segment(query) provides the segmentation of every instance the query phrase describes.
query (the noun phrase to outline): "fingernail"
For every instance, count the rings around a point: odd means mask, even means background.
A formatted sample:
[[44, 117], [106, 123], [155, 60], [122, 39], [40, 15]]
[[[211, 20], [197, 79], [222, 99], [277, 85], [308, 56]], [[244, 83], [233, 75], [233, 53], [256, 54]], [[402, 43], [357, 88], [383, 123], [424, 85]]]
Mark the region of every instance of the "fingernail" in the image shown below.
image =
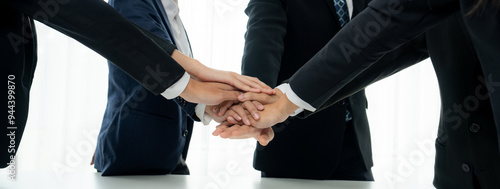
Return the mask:
[[236, 118], [239, 122], [240, 121], [243, 119], [241, 117], [237, 115]]
[[262, 105], [258, 105], [258, 108], [262, 110], [263, 108], [264, 110], [264, 106]]
[[255, 119], [259, 119], [259, 114], [258, 113], [254, 113], [254, 117]]
[[250, 125], [251, 125], [251, 123], [249, 119], [246, 119], [244, 120], [245, 124]]
[[234, 118], [232, 117], [228, 117], [227, 119], [231, 122], [235, 122]]

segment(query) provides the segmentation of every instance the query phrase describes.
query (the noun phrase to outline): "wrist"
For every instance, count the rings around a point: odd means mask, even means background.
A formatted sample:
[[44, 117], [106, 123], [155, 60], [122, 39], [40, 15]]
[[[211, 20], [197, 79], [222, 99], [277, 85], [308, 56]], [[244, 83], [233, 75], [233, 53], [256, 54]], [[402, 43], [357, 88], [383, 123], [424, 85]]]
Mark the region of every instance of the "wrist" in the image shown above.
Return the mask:
[[287, 98], [286, 94], [283, 94], [279, 99], [277, 102], [277, 104], [279, 112], [283, 114], [283, 117], [285, 117], [285, 119], [291, 115], [293, 113], [300, 107], [296, 105]]
[[197, 60], [195, 59], [191, 59], [189, 62], [188, 70], [187, 68], [186, 71], [192, 76], [198, 80], [200, 80], [199, 77], [203, 72], [206, 72], [207, 67]]
[[180, 96], [186, 100], [191, 99], [192, 99], [194, 89], [195, 89], [199, 82], [191, 78], [190, 78], [188, 83], [184, 90], [182, 92], [179, 96]]
[[213, 110], [214, 106], [215, 105], [206, 105], [204, 112], [213, 118], [214, 116], [213, 117], [214, 113]]
[[180, 65], [185, 69], [188, 74], [197, 78], [198, 74], [202, 73], [203, 71], [206, 67], [197, 60], [189, 57], [176, 50], [172, 53], [171, 57]]
[[274, 89], [276, 93], [275, 94], [277, 97], [281, 97], [284, 93], [280, 90], [282, 89], [276, 88]]

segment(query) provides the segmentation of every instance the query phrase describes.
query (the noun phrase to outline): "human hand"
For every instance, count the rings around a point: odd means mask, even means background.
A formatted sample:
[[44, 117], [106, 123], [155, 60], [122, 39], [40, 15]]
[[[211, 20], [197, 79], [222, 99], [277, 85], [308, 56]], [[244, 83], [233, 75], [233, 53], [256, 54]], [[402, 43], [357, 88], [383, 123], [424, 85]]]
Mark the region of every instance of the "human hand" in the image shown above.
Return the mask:
[[202, 81], [219, 82], [228, 84], [233, 86], [243, 91], [247, 92], [260, 93], [271, 94], [275, 94], [275, 90], [270, 87], [255, 77], [246, 76], [238, 74], [234, 72], [218, 70], [206, 67], [203, 71], [199, 71], [194, 73], [189, 73], [196, 79]]
[[213, 111], [214, 107], [214, 105], [207, 105], [205, 108], [205, 113], [207, 113], [215, 122], [220, 123], [224, 122], [225, 121], [230, 117], [233, 119], [238, 119], [240, 122], [242, 119], [235, 111], [231, 110], [225, 111], [226, 112], [222, 115], [220, 115], [216, 113]]
[[255, 138], [262, 146], [266, 146], [270, 143], [269, 142], [273, 140], [274, 136], [274, 131], [270, 128], [262, 128], [264, 129], [256, 128], [251, 126], [243, 125], [232, 125], [231, 123], [227, 122], [223, 122], [221, 125], [217, 126], [215, 131], [212, 134], [215, 136], [220, 136], [221, 138], [238, 139]]
[[199, 81], [208, 82], [216, 82], [225, 83], [235, 87], [243, 91], [250, 92], [254, 92], [258, 93], [263, 92], [267, 94], [275, 94], [274, 90], [264, 83], [255, 77], [243, 76], [239, 74], [233, 72], [225, 71], [218, 70], [210, 68], [202, 64], [197, 60], [189, 57], [176, 50], [175, 50], [171, 56], [177, 62], [195, 79]]
[[[294, 104], [287, 98], [286, 94], [284, 94], [275, 102], [270, 104], [264, 105], [264, 110], [260, 112], [260, 119], [256, 120], [251, 117], [249, 117], [250, 121], [250, 124], [244, 124], [253, 126], [257, 128], [267, 128], [284, 121], [289, 117], [289, 115], [299, 108], [299, 107]], [[235, 122], [232, 124], [241, 124]], [[229, 118], [228, 121], [230, 121]]]
[[249, 117], [251, 117], [255, 120], [259, 120], [260, 116], [259, 111], [260, 111], [264, 110], [264, 106], [259, 102], [257, 101], [247, 101], [231, 106], [228, 111], [235, 112], [236, 114], [235, 116], [231, 116], [227, 117], [227, 120], [233, 122], [238, 122], [242, 121], [244, 124], [249, 125], [251, 124]]
[[189, 82], [185, 89], [180, 95], [183, 98], [187, 101], [194, 103], [199, 103], [209, 105], [216, 105], [228, 100], [232, 101], [236, 101], [240, 93], [238, 89], [230, 85], [221, 83], [211, 82], [201, 82], [190, 78]]
[[[225, 114], [225, 112], [231, 108], [238, 113], [240, 117], [246, 117], [244, 111], [237, 107], [231, 107], [240, 102], [252, 102], [250, 103], [243, 103], [242, 108], [248, 110], [255, 120], [258, 120], [260, 117], [259, 111], [262, 111], [264, 108], [263, 104], [269, 104], [274, 102], [278, 100], [283, 94], [280, 89], [275, 89], [276, 94], [270, 95], [263, 93], [252, 93], [254, 92], [241, 93], [238, 98], [239, 101], [226, 101], [218, 105], [214, 106], [213, 112], [217, 113], [220, 116]], [[236, 119], [239, 121], [241, 119]]]

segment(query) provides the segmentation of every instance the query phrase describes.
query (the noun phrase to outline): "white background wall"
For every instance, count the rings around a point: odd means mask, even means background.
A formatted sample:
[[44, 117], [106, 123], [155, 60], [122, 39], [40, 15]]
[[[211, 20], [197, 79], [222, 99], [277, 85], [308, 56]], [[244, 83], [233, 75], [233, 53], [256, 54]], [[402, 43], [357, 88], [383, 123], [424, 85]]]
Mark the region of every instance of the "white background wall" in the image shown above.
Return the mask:
[[[89, 163], [94, 150], [106, 103], [107, 85], [107, 65], [105, 59], [77, 42], [37, 22], [39, 49], [39, 60], [31, 93], [31, 103], [28, 122], [18, 154], [18, 172], [32, 170], [47, 170], [63, 179], [66, 173], [81, 171], [91, 172], [95, 171]], [[396, 189], [402, 183], [418, 183], [432, 188], [434, 153], [434, 143], [439, 116], [440, 103], [436, 78], [430, 61], [425, 61], [392, 77], [366, 88], [369, 104], [368, 114], [371, 128], [374, 164], [373, 171], [376, 181], [388, 183]], [[203, 63], [214, 68], [239, 72], [242, 58], [247, 16], [243, 12], [249, 0], [180, 0], [180, 13], [190, 38], [195, 57]], [[254, 140], [225, 140], [210, 136], [215, 124], [206, 127], [196, 123], [190, 149], [188, 161], [192, 175], [221, 175], [259, 177], [260, 173], [252, 168]], [[239, 171], [235, 174], [227, 170], [227, 165], [240, 167]]]

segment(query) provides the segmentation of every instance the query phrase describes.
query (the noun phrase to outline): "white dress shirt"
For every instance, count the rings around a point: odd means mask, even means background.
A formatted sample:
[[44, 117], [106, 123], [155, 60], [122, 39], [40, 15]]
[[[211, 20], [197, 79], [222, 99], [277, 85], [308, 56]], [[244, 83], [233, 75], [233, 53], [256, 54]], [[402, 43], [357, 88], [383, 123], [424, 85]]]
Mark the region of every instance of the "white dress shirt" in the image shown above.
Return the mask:
[[[179, 15], [179, 9], [177, 0], [161, 0], [169, 21], [171, 28], [170, 28], [178, 50], [185, 55], [192, 58], [192, 53], [186, 32], [182, 23], [181, 19]], [[189, 82], [190, 76], [186, 71], [181, 79], [165, 90], [161, 95], [168, 99], [172, 99], [180, 95], [184, 91], [186, 87]], [[205, 113], [206, 105], [202, 104], [198, 104], [195, 108], [195, 112], [197, 116], [201, 121], [204, 125], [208, 125], [212, 119], [209, 115]]]
[[[295, 116], [305, 110], [303, 109], [313, 112], [317, 109], [308, 103], [300, 98], [293, 90], [290, 85], [286, 83], [287, 84], [282, 84], [277, 87], [279, 89], [285, 94], [286, 94], [288, 99], [293, 103], [300, 107], [295, 111], [289, 116]], [[353, 6], [353, 1], [351, 0], [346, 0], [347, 5], [349, 13], [349, 18], [351, 19], [352, 18]]]

